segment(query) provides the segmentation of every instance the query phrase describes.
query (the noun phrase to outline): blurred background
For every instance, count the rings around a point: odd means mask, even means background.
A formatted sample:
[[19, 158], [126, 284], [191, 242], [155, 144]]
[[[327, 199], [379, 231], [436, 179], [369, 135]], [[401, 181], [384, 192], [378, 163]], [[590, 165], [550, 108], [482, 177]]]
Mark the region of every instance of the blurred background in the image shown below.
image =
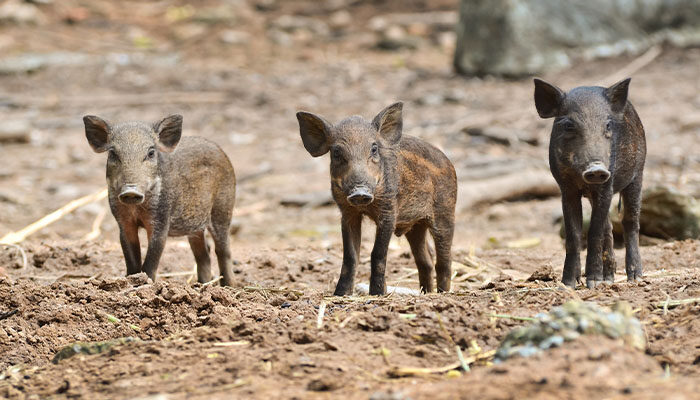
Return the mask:
[[[184, 135], [201, 135], [219, 143], [233, 161], [239, 181], [232, 245], [234, 258], [266, 248], [279, 250], [299, 246], [340, 251], [339, 213], [331, 201], [327, 157], [312, 159], [302, 146], [294, 113], [299, 109], [315, 112], [334, 122], [356, 113], [370, 119], [387, 104], [404, 100], [404, 133], [420, 137], [441, 148], [456, 165], [460, 188], [454, 252], [482, 254], [505, 269], [548, 264], [561, 269], [564, 253], [559, 235], [561, 211], [558, 189], [548, 170], [547, 151], [550, 122], [538, 118], [532, 99], [532, 75], [540, 76], [567, 90], [579, 85], [608, 85], [632, 75], [630, 96], [646, 128], [649, 151], [645, 173], [645, 189], [662, 185], [671, 191], [681, 213], [698, 212], [696, 200], [680, 195], [700, 196], [700, 16], [698, 1], [591, 1], [361, 0], [204, 0], [198, 1], [0, 0], [0, 235], [23, 227], [72, 200], [103, 189], [105, 154], [93, 154], [85, 139], [81, 116], [92, 113], [111, 121], [140, 120], [155, 121], [170, 113], [184, 114]], [[85, 246], [86, 236], [98, 226], [96, 241], [119, 254], [117, 225], [103, 200], [81, 208], [29, 237], [33, 241], [75, 241]], [[193, 263], [187, 250], [177, 254], [186, 262], [165, 252], [173, 269]], [[368, 257], [375, 228], [366, 222], [363, 251]], [[405, 253], [409, 247], [402, 237], [391, 244], [394, 250]], [[186, 239], [169, 241], [169, 247], [186, 247]], [[515, 254], [525, 266], [510, 265]]]

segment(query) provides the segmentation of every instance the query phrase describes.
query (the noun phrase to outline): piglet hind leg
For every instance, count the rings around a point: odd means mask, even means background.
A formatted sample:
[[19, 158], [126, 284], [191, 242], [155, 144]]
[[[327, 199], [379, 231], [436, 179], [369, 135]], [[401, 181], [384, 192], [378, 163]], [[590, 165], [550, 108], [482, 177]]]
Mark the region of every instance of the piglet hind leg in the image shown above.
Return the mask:
[[639, 251], [639, 231], [640, 227], [639, 222], [641, 207], [641, 176], [639, 178], [626, 187], [621, 193], [624, 207], [622, 223], [626, 252], [625, 263], [627, 278], [630, 282], [639, 280], [643, 277], [642, 267], [642, 263]]
[[451, 288], [451, 250], [454, 228], [454, 222], [452, 218], [437, 218], [435, 225], [431, 231], [435, 244], [436, 258], [436, 264], [435, 266], [438, 292], [449, 292]]
[[197, 272], [198, 282], [204, 283], [212, 280], [211, 267], [211, 261], [209, 253], [209, 249], [205, 238], [204, 231], [199, 231], [187, 237], [197, 265]]
[[614, 252], [614, 241], [612, 229], [612, 225], [608, 217], [606, 220], [606, 225], [604, 231], [604, 239], [602, 256], [603, 268], [603, 281], [609, 284], [614, 283], [614, 277], [616, 270], [616, 262]]
[[406, 237], [409, 243], [418, 271], [420, 289], [422, 293], [431, 293], [433, 289], [433, 264], [429, 253], [426, 239], [427, 227], [424, 225], [416, 224], [411, 230], [406, 233]]
[[222, 277], [221, 285], [225, 286], [233, 286], [234, 282], [233, 275], [233, 271], [231, 261], [231, 256], [229, 236], [229, 232], [230, 218], [228, 221], [216, 222], [212, 223], [211, 233], [214, 240], [215, 248], [219, 270]]

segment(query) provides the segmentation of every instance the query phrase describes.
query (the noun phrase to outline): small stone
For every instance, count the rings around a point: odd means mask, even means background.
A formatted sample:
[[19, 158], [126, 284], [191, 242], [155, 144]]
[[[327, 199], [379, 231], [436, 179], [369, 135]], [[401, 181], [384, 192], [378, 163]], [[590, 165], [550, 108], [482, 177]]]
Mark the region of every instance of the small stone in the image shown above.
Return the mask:
[[338, 388], [337, 380], [330, 377], [322, 377], [317, 379], [311, 380], [307, 386], [307, 390], [314, 391], [330, 391], [334, 390]]
[[352, 17], [350, 13], [346, 10], [339, 10], [332, 14], [329, 19], [330, 24], [335, 30], [346, 28], [350, 25], [352, 21]]
[[532, 274], [526, 281], [541, 281], [546, 282], [555, 280], [555, 275], [553, 269], [551, 265], [547, 264], [540, 267], [535, 271]]
[[249, 43], [251, 38], [250, 34], [246, 32], [242, 31], [229, 30], [225, 30], [220, 33], [219, 38], [221, 42], [226, 44], [233, 45], [245, 45]]
[[4, 120], [2, 124], [0, 124], [0, 143], [19, 143], [24, 144], [29, 143], [31, 139], [30, 135], [32, 127], [28, 120]]
[[385, 50], [397, 50], [406, 48], [409, 49], [415, 49], [418, 44], [417, 38], [408, 35], [402, 27], [397, 25], [392, 25], [382, 32], [379, 40], [376, 45], [379, 48]]
[[39, 8], [26, 2], [19, 0], [7, 0], [0, 7], [0, 22], [4, 23], [8, 22], [22, 24], [40, 24], [45, 22], [46, 18]]
[[315, 339], [308, 332], [304, 331], [299, 331], [301, 332], [291, 332], [290, 334], [290, 338], [294, 343], [299, 344], [306, 344], [313, 343]]
[[130, 285], [133, 286], [140, 286], [149, 283], [150, 279], [147, 275], [146, 273], [142, 272], [137, 274], [127, 276], [127, 280]]

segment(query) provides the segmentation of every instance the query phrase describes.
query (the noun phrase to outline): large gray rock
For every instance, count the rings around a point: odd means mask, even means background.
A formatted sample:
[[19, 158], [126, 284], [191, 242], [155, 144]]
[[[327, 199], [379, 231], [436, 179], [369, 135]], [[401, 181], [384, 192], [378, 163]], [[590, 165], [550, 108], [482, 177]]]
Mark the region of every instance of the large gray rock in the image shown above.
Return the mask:
[[457, 72], [472, 75], [487, 75], [520, 76], [534, 74], [571, 65], [578, 57], [589, 58], [615, 56], [624, 53], [638, 54], [658, 42], [667, 41], [680, 46], [700, 44], [700, 1], [695, 0], [461, 0], [460, 21], [457, 27], [457, 43], [454, 62]]

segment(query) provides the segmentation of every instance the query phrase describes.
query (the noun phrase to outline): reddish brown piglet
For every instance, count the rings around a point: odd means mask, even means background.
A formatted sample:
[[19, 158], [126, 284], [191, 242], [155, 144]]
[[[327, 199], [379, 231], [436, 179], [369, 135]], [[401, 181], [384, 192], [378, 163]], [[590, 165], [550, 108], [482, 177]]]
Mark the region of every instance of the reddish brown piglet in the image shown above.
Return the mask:
[[406, 235], [419, 272], [420, 289], [424, 292], [431, 292], [434, 288], [433, 263], [428, 250], [427, 234], [429, 230], [435, 242], [437, 291], [450, 291], [451, 277], [451, 248], [453, 236], [457, 183], [454, 167], [445, 155], [435, 147], [417, 138], [402, 134], [402, 103], [398, 102], [384, 109], [370, 122], [359, 116], [349, 117], [334, 125], [319, 116], [305, 112], [297, 113], [301, 137], [305, 148], [315, 158], [330, 152], [331, 192], [342, 214], [343, 264], [334, 295], [349, 295], [353, 293], [356, 268], [359, 258], [362, 219], [365, 215], [376, 223], [376, 235], [371, 257], [370, 295], [380, 295], [386, 293], [385, 272], [389, 242], [392, 234]]

